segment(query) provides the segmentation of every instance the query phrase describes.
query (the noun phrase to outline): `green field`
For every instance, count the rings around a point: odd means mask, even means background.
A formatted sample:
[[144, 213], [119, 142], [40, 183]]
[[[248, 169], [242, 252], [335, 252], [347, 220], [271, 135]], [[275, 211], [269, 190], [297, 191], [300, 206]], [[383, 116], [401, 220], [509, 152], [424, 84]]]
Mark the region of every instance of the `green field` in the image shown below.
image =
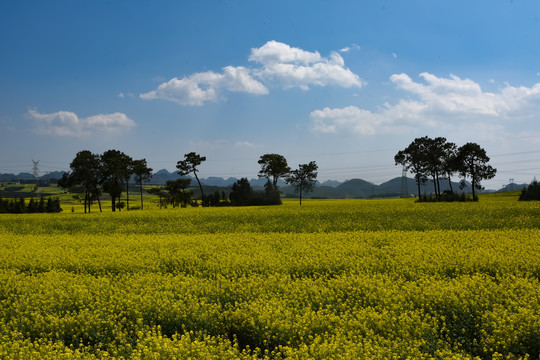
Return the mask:
[[61, 214], [0, 215], [0, 358], [39, 359], [92, 359], [96, 358], [177, 359], [534, 359], [540, 358], [540, 203], [517, 201], [517, 195], [483, 195], [478, 203], [416, 203], [411, 199], [377, 200], [306, 200], [300, 208], [296, 200], [285, 200], [284, 205], [271, 207], [158, 209], [150, 204], [145, 210], [98, 213], [96, 205], [90, 214], [70, 210], [74, 204], [67, 204]]

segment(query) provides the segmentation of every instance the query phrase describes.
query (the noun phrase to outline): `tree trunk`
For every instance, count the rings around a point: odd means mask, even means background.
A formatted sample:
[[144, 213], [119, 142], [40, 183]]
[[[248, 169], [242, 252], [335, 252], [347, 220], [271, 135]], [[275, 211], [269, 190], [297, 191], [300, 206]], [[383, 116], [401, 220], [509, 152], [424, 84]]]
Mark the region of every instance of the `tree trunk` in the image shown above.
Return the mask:
[[116, 210], [116, 198], [115, 196], [111, 194], [112, 208], [112, 212], [115, 212]]
[[441, 197], [441, 183], [439, 181], [439, 173], [437, 172], [436, 171], [435, 175], [437, 178], [437, 196], [439, 199], [440, 201]]
[[200, 189], [201, 195], [201, 200], [204, 206], [204, 195], [202, 186], [197, 175], [195, 171], [193, 172], [196, 179], [198, 183]]
[[126, 181], [126, 198], [127, 196], [126, 201], [127, 211], [129, 211], [129, 183], [130, 182]]
[[141, 210], [143, 210], [143, 194], [142, 183], [142, 179], [139, 183], [140, 187], [140, 192], [141, 206]]
[[452, 186], [450, 174], [448, 174], [448, 179], [450, 191], [453, 193], [453, 188]]
[[417, 175], [416, 179], [418, 190], [418, 197], [420, 200], [421, 195], [420, 180]]
[[300, 207], [302, 204], [302, 191], [303, 185], [301, 182], [300, 186], [300, 190], [299, 192], [300, 198]]

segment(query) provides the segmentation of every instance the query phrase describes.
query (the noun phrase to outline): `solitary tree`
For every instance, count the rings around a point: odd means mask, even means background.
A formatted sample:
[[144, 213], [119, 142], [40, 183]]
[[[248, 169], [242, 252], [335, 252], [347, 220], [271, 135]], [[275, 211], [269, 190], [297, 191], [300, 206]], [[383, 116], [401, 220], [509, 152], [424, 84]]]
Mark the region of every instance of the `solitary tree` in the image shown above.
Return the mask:
[[142, 159], [140, 160], [134, 160], [132, 164], [132, 170], [135, 175], [135, 181], [139, 184], [140, 190], [141, 209], [143, 209], [143, 190], [142, 183], [147, 182], [152, 178], [151, 174], [153, 169], [148, 167], [147, 164], [146, 159]]
[[259, 178], [265, 177], [272, 182], [273, 190], [275, 191], [279, 190], [277, 185], [278, 179], [284, 177], [288, 175], [290, 171], [290, 167], [288, 166], [287, 161], [282, 155], [276, 154], [263, 154], [258, 162], [261, 166], [261, 169], [258, 174]]
[[460, 187], [464, 187], [466, 177], [471, 177], [473, 200], [477, 200], [475, 192], [475, 189], [482, 190], [483, 188], [480, 183], [483, 180], [492, 179], [496, 173], [496, 169], [489, 165], [487, 165], [490, 159], [487, 155], [484, 149], [475, 143], [467, 143], [458, 149], [457, 156], [460, 165], [459, 169], [459, 173], [463, 180]]
[[184, 155], [185, 159], [177, 162], [178, 175], [184, 176], [193, 173], [198, 183], [201, 194], [201, 198], [204, 206], [205, 200], [203, 189], [200, 181], [197, 174], [198, 170], [197, 168], [202, 162], [206, 161], [206, 157], [202, 157], [194, 152], [189, 153]]
[[300, 164], [298, 169], [292, 170], [286, 178], [286, 182], [294, 187], [295, 191], [299, 193], [300, 205], [302, 204], [302, 193], [312, 191], [316, 182], [318, 165], [312, 160], [309, 164]]
[[112, 203], [112, 211], [116, 211], [116, 201], [121, 195], [123, 191], [123, 187], [125, 180], [131, 175], [130, 165], [133, 160], [127, 155], [117, 150], [108, 150], [101, 155], [101, 169], [102, 181], [105, 191], [110, 194]]

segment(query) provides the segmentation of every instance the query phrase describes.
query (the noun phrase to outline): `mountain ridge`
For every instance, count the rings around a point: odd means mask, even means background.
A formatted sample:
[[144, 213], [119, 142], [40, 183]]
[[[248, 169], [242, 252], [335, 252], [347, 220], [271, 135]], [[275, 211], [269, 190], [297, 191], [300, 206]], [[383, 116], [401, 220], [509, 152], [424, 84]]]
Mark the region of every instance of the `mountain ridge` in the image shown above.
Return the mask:
[[[317, 182], [314, 191], [305, 194], [305, 198], [362, 198], [385, 197], [397, 197], [402, 196], [402, 177], [396, 177], [378, 185], [362, 179], [356, 178], [344, 181], [327, 180], [323, 182]], [[234, 177], [226, 178], [213, 176], [200, 179], [204, 187], [230, 188], [238, 179]], [[174, 180], [181, 177], [175, 172], [170, 172], [165, 169], [160, 169], [153, 174], [149, 184], [162, 186], [169, 180]], [[0, 174], [0, 182], [30, 181], [34, 180], [33, 174], [22, 172], [17, 175], [13, 174]], [[297, 196], [293, 188], [280, 179], [277, 183], [285, 197], [293, 197]], [[498, 190], [484, 190], [484, 192], [500, 192], [520, 190], [529, 184], [509, 184]], [[54, 179], [61, 179], [64, 171], [55, 171], [39, 177], [39, 181], [51, 181], [55, 183]], [[407, 196], [418, 196], [416, 181], [412, 178], [407, 177]], [[248, 181], [254, 190], [263, 190], [267, 178], [253, 178]], [[431, 194], [434, 190], [433, 181], [429, 180], [420, 187], [421, 194]], [[459, 189], [459, 182], [452, 181], [452, 189], [456, 192], [471, 193], [470, 182], [463, 190]], [[441, 179], [441, 191], [450, 190], [450, 186], [447, 179]], [[190, 178], [195, 181], [194, 177], [184, 175], [184, 178]]]

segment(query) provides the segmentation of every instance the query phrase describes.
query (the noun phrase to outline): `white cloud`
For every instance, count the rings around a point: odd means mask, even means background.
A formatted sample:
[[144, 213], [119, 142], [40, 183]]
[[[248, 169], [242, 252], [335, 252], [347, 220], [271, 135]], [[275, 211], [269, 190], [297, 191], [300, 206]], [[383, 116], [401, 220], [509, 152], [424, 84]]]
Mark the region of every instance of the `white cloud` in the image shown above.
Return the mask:
[[256, 80], [251, 77], [249, 69], [242, 67], [238, 67], [228, 66], [223, 69], [224, 71], [222, 80], [223, 82], [223, 87], [225, 87], [231, 91], [244, 92], [257, 95], [263, 95], [268, 94], [268, 90], [263, 84]]
[[215, 150], [219, 151], [228, 150], [232, 148], [244, 150], [249, 149], [259, 148], [261, 146], [258, 144], [256, 144], [249, 141], [242, 140], [238, 141], [234, 141], [225, 139], [220, 139], [212, 141], [190, 141], [190, 146], [197, 148], [209, 150]]
[[249, 60], [264, 64], [277, 63], [299, 63], [307, 65], [321, 61], [322, 58], [318, 52], [310, 52], [297, 48], [293, 48], [286, 44], [272, 40], [259, 48], [252, 48]]
[[359, 45], [355, 44], [351, 45], [353, 46], [347, 46], [339, 50], [339, 52], [343, 53], [347, 53], [353, 50], [359, 50], [362, 48]]
[[141, 98], [146, 100], [161, 99], [172, 101], [184, 105], [201, 106], [207, 101], [217, 101], [221, 90], [226, 89], [230, 91], [251, 93], [257, 95], [267, 94], [269, 92], [264, 85], [252, 77], [249, 69], [242, 67], [236, 67], [228, 66], [223, 69], [223, 73], [219, 74], [211, 71], [199, 73], [195, 73], [182, 79], [174, 78], [166, 82], [159, 85], [157, 89], [140, 95]]
[[125, 94], [122, 92], [120, 92], [117, 96], [120, 98], [125, 98]]
[[316, 110], [311, 113], [311, 117], [313, 122], [313, 129], [318, 132], [327, 133], [335, 133], [344, 128], [346, 128], [363, 135], [373, 135], [378, 127], [384, 122], [384, 118], [379, 114], [375, 114], [369, 111], [354, 106], [350, 106], [342, 109], [335, 109], [325, 108], [321, 110]]
[[501, 130], [502, 124], [510, 119], [514, 121], [532, 119], [540, 110], [540, 82], [531, 87], [513, 87], [508, 84], [497, 93], [483, 91], [478, 83], [452, 75], [448, 78], [440, 78], [430, 73], [419, 74], [425, 83], [416, 83], [406, 74], [393, 74], [390, 79], [398, 87], [417, 99], [401, 99], [395, 105], [385, 104], [378, 110], [374, 112], [351, 106], [341, 109], [330, 109], [316, 110], [311, 113], [312, 128], [315, 132], [328, 133], [350, 131], [365, 135], [372, 135], [378, 133], [399, 133], [420, 128], [455, 130], [474, 127], [480, 129], [488, 128]]
[[234, 147], [237, 148], [256, 148], [257, 146], [257, 145], [248, 141], [237, 141], [234, 143]]
[[320, 86], [335, 85], [348, 88], [351, 87], [360, 87], [364, 84], [360, 77], [344, 67], [344, 59], [336, 52], [332, 52], [328, 58], [324, 58], [317, 52], [310, 52], [300, 49], [291, 47], [286, 44], [274, 41], [269, 41], [260, 48], [253, 49], [249, 60], [260, 63], [263, 67], [255, 71], [256, 75], [265, 81], [276, 81], [285, 88], [298, 87], [307, 90], [311, 84]]
[[264, 83], [271, 82], [276, 82], [285, 88], [299, 87], [307, 91], [311, 85], [323, 86], [334, 85], [348, 88], [353, 87], [361, 87], [364, 83], [358, 76], [345, 67], [343, 58], [336, 52], [332, 52], [328, 58], [323, 57], [317, 52], [310, 52], [275, 41], [269, 41], [261, 47], [252, 49], [249, 60], [260, 64], [261, 67], [252, 68], [229, 66], [224, 67], [222, 73], [210, 71], [192, 74], [179, 79], [175, 77], [166, 82], [161, 83], [156, 89], [139, 95], [144, 100], [162, 99], [172, 101], [181, 105], [196, 106], [201, 106], [208, 101], [217, 101], [225, 99], [224, 91], [241, 92], [257, 95], [264, 95], [270, 93]]
[[75, 137], [80, 137], [90, 135], [94, 133], [116, 133], [122, 131], [128, 130], [135, 126], [135, 122], [123, 113], [103, 114], [96, 115], [85, 118], [81, 118], [73, 112], [65, 111], [60, 111], [48, 114], [40, 114], [37, 110], [31, 109], [27, 113], [32, 119], [36, 121], [36, 132], [46, 135], [66, 136]]

